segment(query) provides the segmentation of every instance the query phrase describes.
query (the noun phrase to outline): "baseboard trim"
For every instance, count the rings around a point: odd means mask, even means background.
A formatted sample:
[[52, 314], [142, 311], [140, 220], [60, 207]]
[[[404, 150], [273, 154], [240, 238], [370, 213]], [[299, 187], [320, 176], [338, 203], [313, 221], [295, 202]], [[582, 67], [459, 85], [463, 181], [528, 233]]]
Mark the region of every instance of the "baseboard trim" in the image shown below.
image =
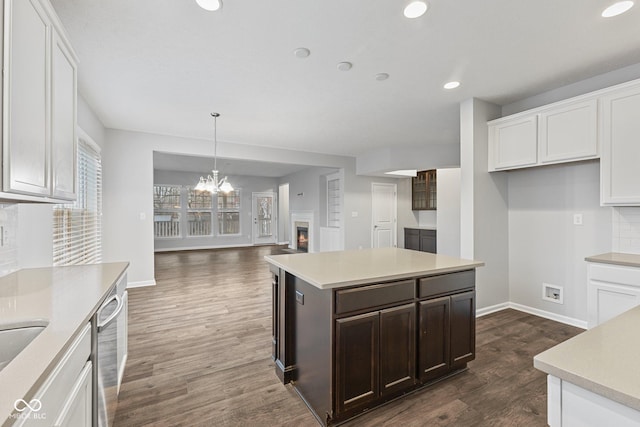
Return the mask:
[[577, 319], [542, 310], [516, 303], [510, 302], [505, 302], [476, 310], [476, 317], [480, 317], [506, 309], [512, 309], [565, 324], [587, 330], [587, 322]]
[[127, 287], [127, 289], [143, 287], [153, 286], [157, 285], [156, 284], [155, 278], [151, 280], [132, 282], [128, 282]]
[[511, 302], [509, 304], [510, 308], [530, 314], [534, 315], [576, 327], [587, 330], [587, 322], [577, 319], [542, 310], [519, 304]]
[[198, 246], [186, 247], [164, 248], [154, 249], [154, 252], [167, 252], [186, 251], [197, 250], [220, 249], [233, 248], [250, 247], [257, 246], [249, 242], [249, 244], [226, 245], [210, 246]]
[[479, 309], [476, 312], [476, 317], [481, 317], [495, 312], [502, 311], [502, 310], [510, 308], [508, 302], [498, 304], [491, 306]]

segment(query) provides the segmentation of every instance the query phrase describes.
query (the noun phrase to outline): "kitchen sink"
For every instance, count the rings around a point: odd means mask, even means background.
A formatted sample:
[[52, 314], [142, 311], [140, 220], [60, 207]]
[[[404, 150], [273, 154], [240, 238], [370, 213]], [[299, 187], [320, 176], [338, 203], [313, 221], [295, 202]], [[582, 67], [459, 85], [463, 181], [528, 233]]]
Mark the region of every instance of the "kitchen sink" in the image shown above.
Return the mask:
[[48, 322], [43, 320], [32, 320], [30, 321], [18, 322], [7, 324], [0, 324], [0, 371], [6, 366], [31, 342], [38, 336], [43, 329], [47, 326]]

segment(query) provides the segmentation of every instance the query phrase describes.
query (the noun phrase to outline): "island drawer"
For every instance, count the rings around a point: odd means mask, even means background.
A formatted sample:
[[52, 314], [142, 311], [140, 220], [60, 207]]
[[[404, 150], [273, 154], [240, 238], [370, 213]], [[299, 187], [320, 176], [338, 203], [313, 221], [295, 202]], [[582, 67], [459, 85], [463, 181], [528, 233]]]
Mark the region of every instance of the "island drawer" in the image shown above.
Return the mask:
[[475, 270], [467, 270], [465, 271], [445, 274], [426, 277], [419, 279], [418, 286], [418, 297], [423, 298], [454, 293], [463, 290], [475, 287]]
[[389, 304], [401, 302], [414, 299], [415, 295], [415, 280], [406, 280], [397, 282], [378, 284], [336, 291], [336, 301], [335, 310], [336, 314], [340, 314], [368, 308], [372, 308]]

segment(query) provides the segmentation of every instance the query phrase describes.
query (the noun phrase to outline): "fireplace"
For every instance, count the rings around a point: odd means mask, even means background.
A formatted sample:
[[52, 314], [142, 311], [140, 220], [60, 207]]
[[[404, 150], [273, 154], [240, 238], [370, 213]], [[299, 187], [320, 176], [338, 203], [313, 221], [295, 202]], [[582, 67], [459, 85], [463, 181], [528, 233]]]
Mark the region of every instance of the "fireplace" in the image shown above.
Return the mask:
[[313, 211], [291, 211], [290, 221], [289, 248], [294, 251], [304, 253], [311, 253], [315, 252], [316, 248], [314, 233], [314, 215]]
[[296, 244], [296, 248], [298, 252], [308, 252], [308, 248], [309, 238], [308, 234], [309, 230], [308, 231], [308, 226], [297, 226], [296, 229], [297, 233]]

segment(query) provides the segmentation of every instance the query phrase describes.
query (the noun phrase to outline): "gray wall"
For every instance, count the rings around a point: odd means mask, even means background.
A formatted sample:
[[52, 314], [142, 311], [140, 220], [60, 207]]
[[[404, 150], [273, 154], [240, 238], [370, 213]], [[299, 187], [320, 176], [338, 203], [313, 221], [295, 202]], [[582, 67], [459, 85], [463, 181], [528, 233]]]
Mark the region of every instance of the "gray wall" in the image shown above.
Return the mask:
[[[247, 246], [252, 244], [253, 240], [252, 197], [252, 192], [278, 192], [278, 180], [274, 178], [242, 176], [230, 176], [229, 181], [236, 189], [240, 190], [241, 198], [241, 214], [240, 235], [234, 236], [183, 237], [179, 238], [163, 238], [154, 240], [155, 251], [161, 251], [183, 249], [198, 249], [235, 246]], [[154, 170], [154, 184], [165, 184], [170, 185], [193, 186], [197, 183], [200, 176], [208, 173], [166, 171]]]
[[[513, 171], [508, 173], [509, 225], [509, 278], [511, 302], [520, 304], [575, 319], [587, 320], [587, 269], [584, 257], [610, 251], [611, 244], [611, 208], [599, 206], [599, 163], [594, 161], [586, 163], [577, 163]], [[542, 300], [542, 282], [564, 287], [564, 305]], [[573, 214], [583, 214], [583, 225], [573, 225]]]
[[508, 224], [507, 179], [503, 174], [488, 174], [488, 134], [487, 121], [499, 117], [501, 107], [476, 99], [470, 99], [462, 103], [460, 111], [461, 145], [461, 257], [474, 259], [485, 262], [485, 266], [478, 268], [476, 277], [477, 293], [477, 309], [485, 309], [509, 302], [509, 292], [508, 273], [509, 269], [508, 248]]

